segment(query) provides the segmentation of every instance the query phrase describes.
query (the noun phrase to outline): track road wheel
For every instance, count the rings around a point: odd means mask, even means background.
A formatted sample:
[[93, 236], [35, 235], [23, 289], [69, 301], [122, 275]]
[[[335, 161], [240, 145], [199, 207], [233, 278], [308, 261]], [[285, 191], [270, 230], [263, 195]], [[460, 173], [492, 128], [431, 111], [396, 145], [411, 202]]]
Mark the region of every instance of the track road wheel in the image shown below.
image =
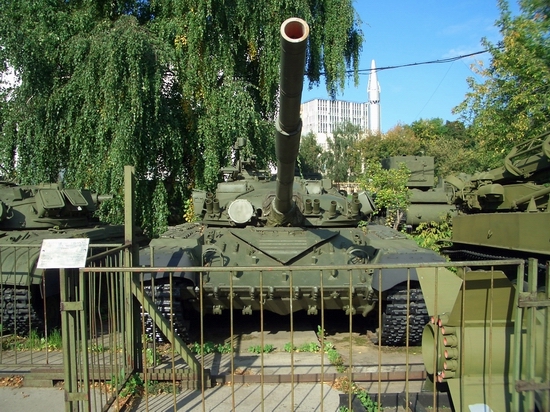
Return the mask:
[[27, 287], [8, 286], [4, 285], [0, 290], [0, 326], [2, 334], [15, 334], [19, 336], [28, 336], [30, 330], [43, 332], [43, 323], [37, 314], [31, 303], [31, 294]]
[[[189, 326], [189, 322], [185, 317], [184, 307], [181, 298], [181, 284], [175, 281], [171, 288], [170, 284], [166, 283], [158, 283], [154, 286], [144, 286], [145, 293], [152, 298], [157, 307], [158, 312], [172, 324], [174, 329], [174, 333], [180, 336], [184, 341], [188, 341]], [[152, 318], [148, 313], [144, 313], [143, 321], [145, 325], [145, 332], [149, 340], [154, 340], [159, 343], [169, 343], [168, 337], [163, 334], [158, 327], [155, 326]]]
[[407, 314], [409, 317], [409, 346], [416, 346], [420, 345], [422, 340], [422, 334], [424, 327], [429, 322], [429, 317], [422, 293], [421, 288], [410, 288], [409, 309], [407, 312], [407, 287], [397, 286], [388, 291], [387, 300], [382, 316], [382, 324], [379, 333], [381, 336], [381, 344], [385, 346], [405, 346], [407, 337]]

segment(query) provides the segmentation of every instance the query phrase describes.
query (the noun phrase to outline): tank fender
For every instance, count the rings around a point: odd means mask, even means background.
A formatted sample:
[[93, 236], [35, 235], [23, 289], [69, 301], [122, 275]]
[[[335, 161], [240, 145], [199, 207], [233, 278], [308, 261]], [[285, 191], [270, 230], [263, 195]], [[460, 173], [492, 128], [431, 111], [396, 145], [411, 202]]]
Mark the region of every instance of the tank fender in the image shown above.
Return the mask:
[[[412, 281], [419, 281], [418, 275], [416, 269], [412, 268], [410, 270], [410, 276], [408, 273], [408, 269], [382, 269], [381, 276], [379, 276], [377, 269], [374, 272], [372, 280], [372, 288], [377, 291], [386, 291], [401, 283], [406, 283], [409, 278], [411, 282]], [[380, 281], [380, 277], [381, 277], [381, 284]]]
[[[151, 266], [151, 254], [153, 254], [154, 259], [153, 263], [155, 267], [194, 267], [199, 266], [198, 260], [193, 252], [193, 248], [183, 246], [166, 245], [168, 246], [158, 246], [153, 249], [146, 248], [140, 252], [140, 261], [143, 267]], [[197, 285], [200, 273], [188, 271], [182, 272], [173, 272], [173, 278], [182, 278], [190, 281], [193, 285]], [[150, 281], [154, 275], [155, 280], [164, 279], [169, 279], [171, 272], [157, 272], [153, 274], [152, 272], [145, 272], [143, 279], [145, 281]]]

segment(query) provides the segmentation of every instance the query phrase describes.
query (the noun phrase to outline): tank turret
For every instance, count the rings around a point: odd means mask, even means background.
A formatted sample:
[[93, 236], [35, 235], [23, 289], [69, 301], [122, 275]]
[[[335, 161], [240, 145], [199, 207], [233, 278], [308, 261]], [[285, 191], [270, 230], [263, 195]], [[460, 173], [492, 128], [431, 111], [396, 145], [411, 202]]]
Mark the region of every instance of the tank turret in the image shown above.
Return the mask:
[[101, 196], [84, 189], [73, 189], [65, 188], [60, 184], [20, 185], [3, 181], [0, 185], [0, 230], [44, 229], [55, 228], [59, 229], [85, 227], [89, 225], [99, 202], [104, 200], [110, 196]]
[[234, 166], [221, 168], [222, 178], [214, 193], [197, 190], [193, 193], [194, 210], [204, 224], [211, 226], [245, 226], [268, 227], [290, 226], [295, 227], [355, 226], [361, 221], [367, 219], [374, 209], [373, 201], [366, 192], [356, 193], [349, 198], [341, 194], [332, 184], [331, 179], [309, 180], [295, 175], [300, 143], [302, 124], [300, 112], [309, 27], [303, 19], [289, 18], [280, 27], [281, 42], [279, 106], [278, 116], [275, 123], [275, 147], [277, 162], [277, 174], [275, 179], [266, 172], [257, 169], [254, 158], [242, 159], [240, 153], [247, 140], [239, 138], [233, 147], [235, 154]]

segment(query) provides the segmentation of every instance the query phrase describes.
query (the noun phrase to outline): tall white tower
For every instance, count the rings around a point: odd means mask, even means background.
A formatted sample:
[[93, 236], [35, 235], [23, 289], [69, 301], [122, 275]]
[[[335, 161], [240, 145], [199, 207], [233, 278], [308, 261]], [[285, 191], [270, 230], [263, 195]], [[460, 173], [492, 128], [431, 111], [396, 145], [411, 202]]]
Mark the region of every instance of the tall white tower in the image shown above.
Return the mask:
[[374, 59], [371, 63], [371, 71], [369, 77], [367, 90], [368, 96], [368, 130], [373, 133], [377, 133], [380, 132], [381, 128], [380, 101], [380, 86], [378, 82], [376, 68]]

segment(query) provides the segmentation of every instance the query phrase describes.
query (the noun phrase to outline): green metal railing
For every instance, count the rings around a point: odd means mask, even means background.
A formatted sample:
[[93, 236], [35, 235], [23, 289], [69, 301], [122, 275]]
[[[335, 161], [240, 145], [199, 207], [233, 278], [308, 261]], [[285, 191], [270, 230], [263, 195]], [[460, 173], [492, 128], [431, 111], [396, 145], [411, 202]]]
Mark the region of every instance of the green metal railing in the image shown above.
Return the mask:
[[[547, 348], [543, 352], [532, 336], [548, 333], [548, 317], [541, 325], [540, 306], [547, 306], [548, 299], [534, 299], [533, 288], [527, 297], [523, 292], [516, 296], [514, 287], [501, 272], [494, 268], [504, 265], [517, 268], [518, 275], [523, 273], [523, 261], [470, 262], [426, 264], [413, 268], [418, 271], [432, 320], [433, 344], [423, 344], [424, 360], [433, 358], [432, 367], [427, 376], [433, 383], [433, 407], [439, 406], [438, 388], [444, 381], [457, 390], [452, 393], [454, 404], [467, 405], [472, 385], [481, 386], [482, 396], [488, 406], [499, 397], [512, 400], [509, 406], [519, 402], [520, 407], [506, 410], [531, 410], [529, 405], [547, 402], [548, 373]], [[129, 268], [117, 273], [115, 267], [80, 269], [80, 275], [91, 276], [104, 270], [116, 277], [130, 276], [131, 287], [120, 291], [133, 297], [134, 319], [143, 319], [143, 313], [147, 313], [170, 343], [165, 369], [151, 369], [147, 364], [146, 355], [147, 345], [156, 345], [145, 338], [143, 322], [137, 327], [141, 332], [141, 353], [136, 354], [133, 370], [139, 373], [147, 388], [147, 382], [153, 380], [165, 380], [173, 383], [174, 389], [183, 381], [188, 383], [182, 387], [197, 387], [206, 403], [206, 389], [217, 377], [211, 374], [207, 353], [192, 353], [182, 339], [174, 332], [174, 327], [157, 308], [155, 303], [145, 292], [144, 272], [169, 274], [170, 291], [176, 288], [174, 274], [183, 271], [201, 273], [200, 278], [213, 278], [222, 273], [230, 273], [227, 298], [231, 307], [239, 307], [233, 300], [237, 290], [233, 280], [237, 276], [237, 270], [225, 267], [147, 268]], [[382, 384], [385, 379], [398, 379], [405, 382], [405, 402], [409, 403], [409, 382], [427, 377], [410, 370], [408, 354], [409, 348], [404, 349], [407, 355], [405, 368], [391, 377], [380, 372], [384, 369], [383, 348], [378, 344], [378, 373], [368, 376], [353, 369], [360, 366], [354, 360], [352, 329], [357, 320], [349, 306], [346, 312], [349, 318], [349, 353], [345, 353], [350, 367], [343, 373], [326, 372], [325, 356], [319, 358], [319, 371], [314, 377], [302, 375], [295, 363], [294, 352], [289, 353], [290, 372], [277, 377], [267, 374], [262, 351], [258, 383], [263, 394], [265, 384], [276, 381], [290, 383], [290, 402], [294, 405], [294, 388], [297, 383], [312, 379], [322, 382], [344, 379], [350, 382], [360, 382], [365, 379], [378, 381], [378, 399], [382, 394]], [[323, 303], [331, 293], [325, 293], [322, 273], [336, 269], [348, 274], [348, 296], [354, 295], [351, 271], [364, 271], [381, 277], [384, 269], [413, 269], [410, 265], [372, 265], [301, 267], [239, 267], [238, 271], [254, 271], [259, 273], [259, 283], [255, 291], [262, 309], [263, 303], [270, 298], [269, 277], [280, 277], [283, 271], [288, 277], [287, 294], [290, 298], [291, 314], [289, 318], [293, 346], [293, 310], [298, 298], [294, 298], [293, 271], [311, 271], [312, 277], [319, 276], [319, 296], [326, 296], [319, 301], [322, 331], [327, 313]], [[237, 354], [232, 346], [228, 355], [230, 384], [233, 410], [238, 406], [235, 396], [239, 366], [236, 362]], [[205, 292], [202, 282], [188, 290], [202, 303]], [[538, 313], [532, 322], [516, 308], [533, 307]], [[456, 353], [439, 369], [440, 358], [445, 349]], [[466, 336], [476, 336], [484, 343], [477, 349], [467, 342]], [[200, 324], [200, 344], [204, 349], [204, 337], [209, 325]], [[230, 310], [230, 343], [235, 340], [233, 314]], [[498, 342], [506, 334], [515, 335], [515, 341]], [[264, 345], [263, 308], [259, 329]], [[203, 320], [207, 309], [199, 304], [199, 319]], [[499, 368], [501, 363], [508, 363], [507, 372], [504, 376]], [[174, 390], [172, 394], [174, 408], [180, 404]], [[519, 356], [522, 360], [519, 365], [510, 361]], [[455, 297], [450, 299], [449, 291], [454, 287]], [[451, 267], [456, 270], [456, 275], [444, 269]], [[516, 385], [503, 383], [512, 378]], [[145, 390], [145, 400], [152, 395]], [[445, 302], [454, 299], [452, 306]], [[380, 293], [378, 298], [381, 302], [384, 296]], [[377, 322], [381, 325], [381, 311]], [[485, 270], [472, 270], [482, 266]], [[410, 276], [406, 286], [411, 286]], [[542, 362], [543, 367], [533, 367]], [[323, 335], [319, 342], [324, 345]], [[182, 361], [184, 365], [175, 366]], [[529, 350], [526, 343], [533, 347]]]

